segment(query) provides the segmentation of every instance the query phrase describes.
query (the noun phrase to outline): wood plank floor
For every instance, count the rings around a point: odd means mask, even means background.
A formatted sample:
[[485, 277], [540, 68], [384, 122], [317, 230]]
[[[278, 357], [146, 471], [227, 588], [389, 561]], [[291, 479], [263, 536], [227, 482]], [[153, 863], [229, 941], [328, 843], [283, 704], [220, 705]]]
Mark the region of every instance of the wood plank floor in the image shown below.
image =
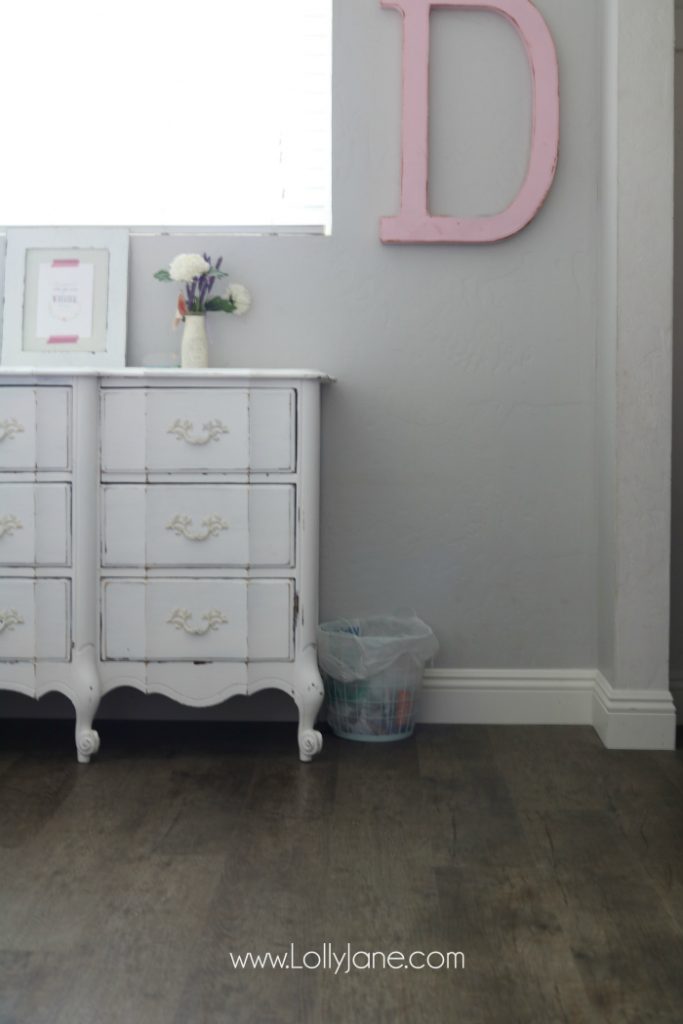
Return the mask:
[[[683, 753], [607, 752], [591, 729], [547, 727], [420, 727], [411, 740], [387, 745], [352, 744], [327, 735], [323, 754], [313, 765], [298, 763], [293, 725], [102, 723], [102, 751], [89, 767], [76, 765], [69, 722], [0, 722], [0, 1024], [461, 1024], [583, 1024], [679, 1024], [683, 1019]], [[324, 947], [365, 951], [462, 951], [466, 968], [454, 970], [236, 970], [229, 953], [285, 953], [292, 942], [298, 956]]]

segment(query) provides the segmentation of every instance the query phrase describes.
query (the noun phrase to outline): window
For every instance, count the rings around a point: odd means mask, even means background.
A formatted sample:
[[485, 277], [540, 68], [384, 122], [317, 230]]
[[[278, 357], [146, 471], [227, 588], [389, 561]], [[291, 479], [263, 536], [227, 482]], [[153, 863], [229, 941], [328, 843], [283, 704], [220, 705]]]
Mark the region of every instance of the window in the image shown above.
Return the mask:
[[331, 85], [331, 0], [205, 0], [199, 5], [170, 0], [36, 0], [29, 4], [4, 4], [1, 22], [5, 44], [0, 70], [5, 145], [0, 173], [0, 225], [113, 225], [168, 230], [196, 227], [304, 226], [327, 229], [330, 217]]

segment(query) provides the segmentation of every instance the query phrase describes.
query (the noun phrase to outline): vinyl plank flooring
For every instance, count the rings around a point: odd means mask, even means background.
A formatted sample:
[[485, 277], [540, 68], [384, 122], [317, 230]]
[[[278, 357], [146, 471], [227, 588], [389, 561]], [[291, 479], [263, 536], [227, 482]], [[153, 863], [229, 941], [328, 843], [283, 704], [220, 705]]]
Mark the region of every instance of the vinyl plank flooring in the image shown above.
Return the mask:
[[[338, 950], [345, 950], [348, 944], [363, 957], [363, 953], [442, 949], [452, 949], [456, 930], [442, 915], [435, 874], [431, 866], [431, 848], [426, 836], [380, 820], [379, 835], [373, 821], [364, 817], [361, 811], [355, 819], [347, 815], [331, 824], [329, 870], [321, 910], [321, 934]], [[408, 1020], [416, 1024], [449, 1019], [455, 979], [420, 971], [396, 971], [380, 968], [379, 972], [354, 971], [342, 977], [325, 977], [321, 988], [319, 1020], [340, 1024], [353, 1020], [375, 1019], [385, 1021]]]
[[0, 777], [0, 847], [20, 847], [24, 841], [42, 829], [54, 815], [71, 790], [76, 781], [77, 771], [75, 764], [67, 763], [62, 759], [27, 754], [11, 761]]
[[4, 1024], [53, 1024], [65, 1002], [71, 981], [72, 962], [68, 952], [58, 954], [27, 951], [0, 951], [0, 1021]]
[[[121, 901], [116, 874], [126, 875], [126, 862], [133, 864], [153, 853], [162, 835], [172, 822], [178, 787], [167, 768], [153, 779], [148, 765], [141, 773], [130, 763], [124, 761], [95, 764], [77, 772], [77, 778], [68, 795], [43, 826], [25, 837], [19, 857], [6, 856], [0, 899], [0, 946], [11, 941], [25, 948], [58, 951], [65, 946], [97, 939], [104, 922]], [[24, 884], [27, 877], [32, 880], [29, 888]]]
[[[683, 932], [629, 844], [623, 841], [623, 834], [615, 817], [599, 812], [545, 813], [542, 823], [529, 821], [538, 836], [538, 850], [552, 872], [563, 895], [562, 927], [569, 940], [591, 1002], [609, 1024], [626, 1021], [660, 1022], [666, 1024], [679, 1020], [683, 1001]], [[541, 836], [541, 824], [547, 840], [544, 846]]]
[[602, 774], [611, 754], [605, 750], [593, 729], [588, 727], [534, 726], [511, 727], [490, 727], [493, 761], [503, 773], [517, 810], [535, 809], [598, 810], [610, 811], [612, 807], [609, 794], [602, 781]]
[[326, 757], [316, 764], [316, 770], [311, 772], [308, 764], [303, 764], [289, 751], [277, 757], [270, 757], [256, 762], [252, 785], [249, 790], [246, 809], [262, 816], [281, 818], [285, 813], [288, 819], [319, 821], [324, 820], [333, 812], [337, 779], [337, 766], [335, 761]]
[[60, 810], [58, 817], [50, 821], [43, 830], [43, 842], [60, 856], [68, 857], [74, 849], [89, 850], [109, 860], [133, 859], [153, 851], [161, 836], [170, 826], [182, 800], [185, 780], [181, 769], [169, 770], [168, 763], [146, 761], [137, 766], [130, 760], [97, 762], [83, 768]]
[[650, 757], [657, 766], [676, 787], [683, 795], [683, 727], [679, 727], [677, 731], [677, 751], [671, 751], [651, 752]]
[[460, 944], [467, 953], [467, 967], [462, 977], [463, 991], [460, 996], [467, 1008], [477, 1006], [482, 1020], [504, 1024], [509, 1021], [570, 1022], [574, 1024], [597, 1024], [601, 1019], [598, 1011], [591, 1006], [562, 924], [563, 896], [550, 872], [531, 865], [524, 867], [493, 866], [438, 869], [439, 887], [445, 913], [458, 922]]
[[[103, 752], [87, 767], [74, 763], [71, 728], [47, 728], [37, 747], [32, 728], [0, 729], [0, 1024], [348, 1024], [674, 1024], [682, 1020], [683, 756], [606, 751], [588, 728], [423, 726], [408, 741], [381, 745], [345, 742], [327, 734], [321, 758], [307, 766], [298, 762], [292, 723], [277, 725], [226, 723], [103, 723]], [[230, 954], [321, 952], [325, 943], [362, 953], [463, 952], [465, 969], [350, 970], [237, 969]]]
[[137, 864], [135, 873], [126, 872], [127, 887], [120, 890], [120, 903], [103, 924], [96, 944], [82, 945], [74, 951], [83, 966], [74, 979], [60, 1015], [54, 1019], [57, 1024], [129, 1024], [138, 1020], [150, 1024], [167, 1024], [172, 1017], [184, 985], [190, 959], [201, 936], [223, 867], [223, 858], [206, 856], [169, 857], [152, 856]]
[[588, 996], [607, 1024], [619, 1024], [623, 1021], [638, 1021], [644, 1024], [675, 1024], [680, 1021], [683, 1002], [683, 976], [680, 968], [683, 952], [680, 930], [671, 924], [653, 886], [644, 880], [590, 879], [571, 884], [571, 897], [564, 928], [572, 943], [575, 960], [581, 973]]
[[524, 865], [529, 857], [527, 842], [505, 773], [492, 759], [474, 758], [465, 762], [455, 753], [449, 760], [444, 756], [437, 772], [430, 768], [430, 775], [421, 778], [422, 799], [430, 807], [430, 824], [429, 833], [434, 865], [439, 866], [473, 863], [495, 863]]
[[292, 823], [283, 807], [280, 817], [269, 817], [265, 826], [250, 813], [237, 820], [224, 861], [224, 866], [175, 1018], [170, 1018], [179, 1024], [223, 1024], [229, 1014], [231, 1024], [254, 1021], [288, 1021], [316, 1020], [305, 1009], [315, 986], [315, 979], [302, 971], [239, 969], [232, 967], [231, 954], [242, 955], [248, 952], [284, 954], [292, 942], [302, 952], [319, 942], [317, 910], [326, 884], [327, 834], [317, 823], [304, 818]]
[[180, 790], [171, 819], [163, 833], [158, 839], [157, 850], [169, 855], [204, 853], [220, 855], [224, 852], [245, 807], [256, 769], [255, 762], [234, 757], [215, 759], [213, 764], [200, 763], [192, 770], [179, 770], [172, 774]]
[[120, 881], [116, 879], [112, 861], [103, 861], [92, 851], [77, 852], [66, 862], [52, 859], [48, 848], [34, 844], [23, 852], [20, 863], [0, 857], [3, 882], [0, 894], [0, 949], [56, 953], [96, 941], [110, 914], [115, 911], [120, 900]]
[[[425, 799], [416, 741], [408, 741], [394, 750], [387, 745], [356, 750], [349, 745], [339, 747], [336, 798], [330, 824], [330, 848], [328, 872], [321, 917], [325, 927], [324, 934], [336, 949], [345, 949], [348, 942], [359, 954], [376, 952], [450, 950], [457, 939], [456, 923], [443, 916], [434, 868], [433, 833], [442, 824], [430, 800]], [[380, 969], [378, 975], [356, 970], [342, 977], [325, 977], [322, 982], [319, 1019], [341, 1024], [351, 1020], [411, 1021], [418, 1024], [451, 1019], [460, 981], [456, 975], [429, 971]]]
[[421, 778], [427, 778], [449, 782], [453, 771], [459, 771], [463, 763], [491, 761], [493, 757], [491, 729], [487, 727], [477, 727], [454, 725], [431, 725], [427, 728], [419, 727], [414, 735]]
[[679, 926], [683, 928], [683, 808], [683, 793], [678, 806], [667, 806], [654, 800], [647, 805], [620, 812], [616, 818], [620, 830], [630, 849], [637, 859], [645, 876], [652, 882], [665, 906]]

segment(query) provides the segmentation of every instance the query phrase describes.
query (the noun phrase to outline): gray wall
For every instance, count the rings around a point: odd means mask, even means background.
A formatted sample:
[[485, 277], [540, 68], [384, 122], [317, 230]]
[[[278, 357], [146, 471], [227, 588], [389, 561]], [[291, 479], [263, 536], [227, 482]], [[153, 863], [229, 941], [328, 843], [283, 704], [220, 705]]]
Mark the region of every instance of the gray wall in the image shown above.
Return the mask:
[[598, 308], [597, 385], [596, 427], [597, 435], [598, 559], [597, 570], [598, 630], [598, 668], [608, 680], [614, 681], [616, 632], [615, 627], [615, 607], [617, 587], [617, 536], [616, 437], [617, 415], [617, 309], [618, 305], [617, 266], [618, 236], [617, 232], [618, 132], [618, 0], [604, 0], [602, 7], [602, 90], [601, 171], [599, 187], [599, 210], [601, 230], [600, 271], [600, 291]]
[[[607, 584], [613, 587], [611, 636], [614, 657], [610, 681], [619, 689], [669, 691], [669, 613], [670, 511], [672, 314], [673, 187], [674, 39], [673, 0], [608, 0], [614, 22], [608, 50], [611, 86], [605, 90], [605, 147], [612, 170], [604, 175], [608, 194], [602, 196], [600, 210], [605, 226], [605, 254], [612, 253], [613, 273], [602, 282], [601, 304], [611, 303], [617, 315], [604, 317], [605, 329], [600, 331], [598, 400], [601, 406], [598, 435], [604, 454], [598, 461], [598, 471], [607, 482], [608, 503], [601, 502], [600, 570], [607, 554]], [[612, 541], [603, 544], [605, 511], [611, 520]]]
[[675, 61], [675, 212], [674, 235], [674, 319], [672, 496], [671, 606], [670, 658], [672, 676], [679, 682], [683, 677], [683, 13], [679, 10], [677, 14], [677, 51]]
[[[128, 362], [138, 364], [152, 351], [178, 349], [179, 335], [171, 331], [174, 289], [155, 282], [151, 274], [179, 252], [208, 246], [254, 294], [254, 310], [243, 320], [215, 315], [209, 324], [215, 365], [318, 367], [340, 379], [325, 393], [321, 551], [321, 617], [410, 605], [435, 628], [441, 644], [438, 665], [494, 668], [591, 667], [597, 664], [596, 342], [600, 255], [601, 5], [594, 0], [536, 0], [555, 38], [561, 70], [561, 157], [555, 184], [541, 213], [523, 233], [502, 243], [480, 247], [382, 246], [378, 240], [378, 217], [397, 210], [400, 157], [401, 19], [372, 0], [347, 0], [335, 4], [334, 63], [333, 237], [231, 237], [223, 239], [132, 238]], [[480, 13], [436, 12], [434, 16], [432, 210], [445, 213], [488, 212], [511, 199], [523, 175], [528, 134], [529, 84], [522, 47], [504, 19]]]

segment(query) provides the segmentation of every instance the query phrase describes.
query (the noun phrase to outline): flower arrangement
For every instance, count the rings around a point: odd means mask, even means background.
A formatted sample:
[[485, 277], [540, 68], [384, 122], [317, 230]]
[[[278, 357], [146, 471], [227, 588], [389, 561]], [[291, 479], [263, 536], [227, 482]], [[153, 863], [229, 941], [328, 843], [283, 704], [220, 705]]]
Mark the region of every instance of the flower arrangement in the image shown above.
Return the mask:
[[210, 297], [215, 283], [230, 276], [221, 269], [223, 257], [219, 257], [214, 264], [211, 257], [207, 254], [190, 253], [177, 255], [171, 262], [168, 269], [162, 269], [153, 274], [156, 279], [162, 281], [174, 281], [185, 285], [185, 295], [181, 292], [178, 297], [177, 310], [174, 326], [185, 320], [186, 316], [203, 315], [207, 312], [221, 311], [239, 316], [247, 312], [251, 305], [251, 297], [247, 287], [237, 283], [230, 285], [222, 297], [216, 296]]

